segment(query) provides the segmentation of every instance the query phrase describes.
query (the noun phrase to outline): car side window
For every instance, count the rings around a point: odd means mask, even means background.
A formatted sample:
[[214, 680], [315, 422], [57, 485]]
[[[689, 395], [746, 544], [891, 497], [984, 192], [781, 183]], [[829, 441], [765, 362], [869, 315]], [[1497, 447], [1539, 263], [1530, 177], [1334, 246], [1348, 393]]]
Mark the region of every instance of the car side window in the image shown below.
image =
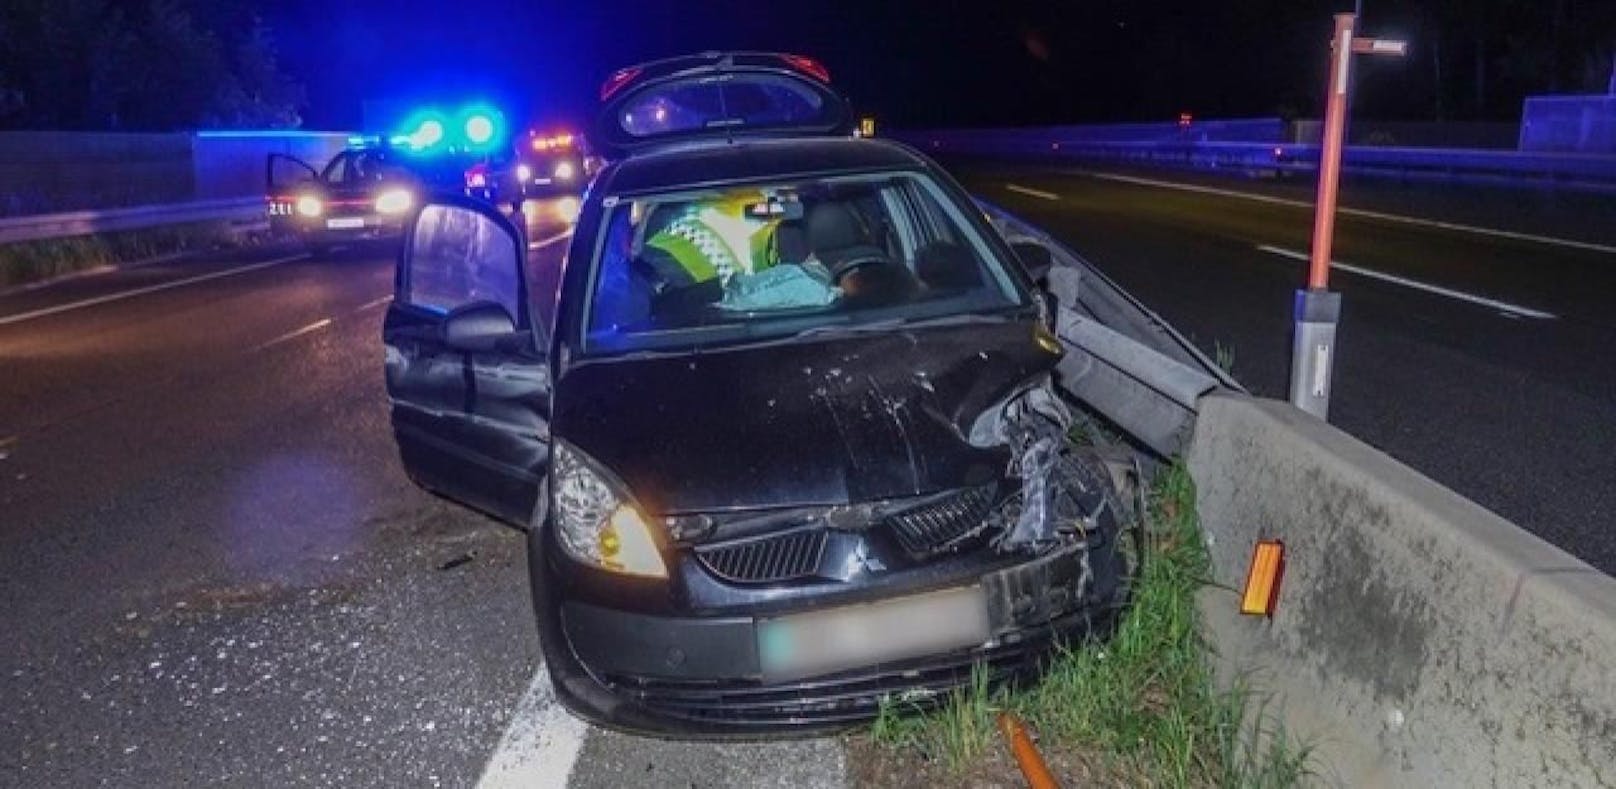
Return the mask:
[[327, 166], [322, 175], [322, 180], [331, 184], [341, 184], [347, 180], [350, 160], [353, 156], [349, 153], [343, 153], [334, 158]]
[[422, 210], [413, 238], [413, 253], [408, 257], [407, 288], [401, 299], [406, 303], [440, 313], [479, 301], [490, 301], [502, 305], [514, 320], [519, 320], [520, 262], [516, 258], [515, 245], [493, 224], [464, 209], [433, 205]]

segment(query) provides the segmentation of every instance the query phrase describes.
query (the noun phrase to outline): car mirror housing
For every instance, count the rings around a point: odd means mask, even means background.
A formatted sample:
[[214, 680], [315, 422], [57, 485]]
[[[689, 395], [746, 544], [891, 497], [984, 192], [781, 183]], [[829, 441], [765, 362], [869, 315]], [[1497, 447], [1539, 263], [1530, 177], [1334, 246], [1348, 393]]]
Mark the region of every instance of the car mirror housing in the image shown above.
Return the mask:
[[443, 338], [445, 345], [455, 350], [477, 352], [494, 350], [499, 340], [511, 336], [516, 330], [515, 320], [503, 305], [489, 301], [478, 301], [455, 308], [446, 317], [443, 324]]
[[1051, 250], [1043, 244], [1027, 241], [1018, 241], [1011, 245], [1013, 251], [1021, 263], [1024, 269], [1035, 284], [1042, 284], [1053, 267], [1053, 256]]

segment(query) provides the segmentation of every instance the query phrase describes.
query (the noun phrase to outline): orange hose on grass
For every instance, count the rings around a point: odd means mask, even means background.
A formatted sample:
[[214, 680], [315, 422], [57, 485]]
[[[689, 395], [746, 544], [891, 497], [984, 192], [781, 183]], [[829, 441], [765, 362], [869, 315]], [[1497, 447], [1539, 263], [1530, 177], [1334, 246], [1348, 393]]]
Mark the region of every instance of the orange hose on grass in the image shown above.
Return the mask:
[[1059, 789], [1059, 785], [1037, 748], [1023, 723], [1013, 713], [1001, 712], [997, 718], [998, 725], [1030, 789]]

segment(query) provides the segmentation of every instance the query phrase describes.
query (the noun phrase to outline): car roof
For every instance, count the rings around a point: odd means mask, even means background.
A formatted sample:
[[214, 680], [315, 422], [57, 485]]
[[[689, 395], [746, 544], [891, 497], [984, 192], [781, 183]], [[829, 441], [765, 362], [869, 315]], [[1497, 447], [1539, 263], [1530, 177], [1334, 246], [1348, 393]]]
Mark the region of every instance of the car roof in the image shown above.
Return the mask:
[[714, 184], [779, 177], [786, 178], [837, 173], [901, 169], [929, 169], [929, 161], [913, 150], [892, 141], [845, 137], [798, 137], [792, 138], [741, 139], [734, 142], [712, 141], [665, 147], [620, 160], [605, 172], [598, 187], [602, 195], [621, 195], [672, 190]]

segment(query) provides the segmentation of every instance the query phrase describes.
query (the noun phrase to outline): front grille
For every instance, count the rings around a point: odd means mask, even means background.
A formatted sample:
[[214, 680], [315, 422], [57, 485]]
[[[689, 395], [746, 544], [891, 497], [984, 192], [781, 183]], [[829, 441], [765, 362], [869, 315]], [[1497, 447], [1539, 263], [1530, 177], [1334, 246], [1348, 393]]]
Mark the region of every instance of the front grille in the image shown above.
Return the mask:
[[991, 684], [1022, 681], [1035, 676], [1058, 640], [1078, 640], [1105, 632], [1105, 625], [1082, 614], [1068, 616], [1011, 643], [908, 662], [873, 667], [810, 680], [768, 684], [758, 681], [687, 681], [613, 675], [603, 677], [612, 690], [667, 716], [713, 724], [769, 728], [829, 728], [856, 723], [877, 715], [883, 703], [896, 704], [901, 709], [928, 710], [947, 700], [952, 692], [971, 684], [973, 671], [982, 669]]
[[813, 576], [818, 569], [827, 538], [823, 529], [813, 528], [743, 541], [698, 548], [695, 555], [710, 571], [727, 580], [745, 583], [764, 583], [784, 581]]
[[988, 485], [963, 490], [889, 517], [887, 521], [893, 534], [906, 552], [916, 558], [924, 558], [951, 549], [985, 528], [985, 520], [995, 500], [996, 486]]

